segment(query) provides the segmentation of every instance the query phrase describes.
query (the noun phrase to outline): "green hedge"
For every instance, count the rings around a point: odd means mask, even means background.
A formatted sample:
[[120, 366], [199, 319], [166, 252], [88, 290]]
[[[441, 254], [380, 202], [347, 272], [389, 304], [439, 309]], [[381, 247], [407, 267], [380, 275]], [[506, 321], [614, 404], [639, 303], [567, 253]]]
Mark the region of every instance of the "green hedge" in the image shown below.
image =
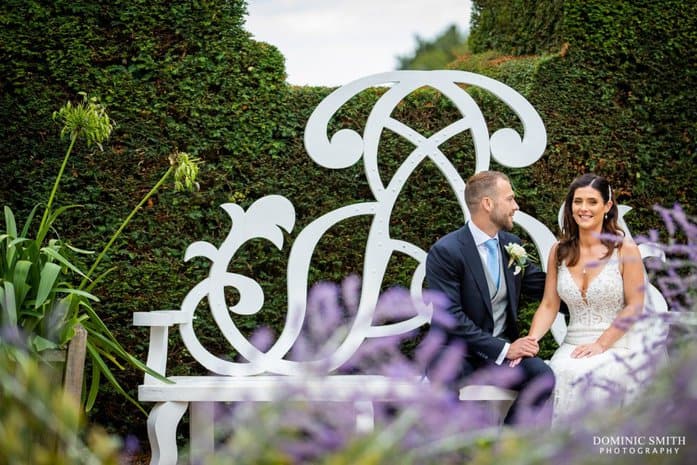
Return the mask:
[[566, 2], [559, 0], [473, 0], [470, 34], [468, 40], [468, 44], [472, 52], [481, 53], [490, 50], [498, 50], [508, 54], [521, 55], [547, 53], [558, 49], [562, 43], [563, 7]]
[[[230, 267], [261, 282], [267, 305], [256, 317], [235, 319], [248, 332], [261, 323], [280, 328], [285, 310], [285, 267], [291, 240], [316, 217], [347, 203], [373, 200], [360, 164], [343, 170], [326, 170], [314, 164], [305, 153], [301, 137], [310, 112], [332, 89], [287, 86], [282, 57], [274, 47], [253, 41], [243, 28], [244, 2], [176, 1], [160, 4], [140, 0], [103, 3], [80, 1], [4, 2], [0, 9], [0, 171], [3, 180], [0, 201], [24, 213], [46, 197], [66, 145], [49, 115], [81, 90], [101, 97], [118, 128], [103, 152], [90, 152], [79, 146], [61, 186], [58, 203], [84, 205], [64, 217], [58, 229], [78, 247], [98, 250], [118, 223], [167, 168], [166, 156], [177, 148], [202, 158], [200, 193], [187, 196], [164, 190], [147, 205], [125, 232], [104, 268], [119, 267], [98, 290], [100, 314], [126, 348], [143, 360], [147, 346], [147, 329], [131, 327], [131, 312], [177, 307], [187, 291], [207, 273], [208, 263], [201, 258], [183, 264], [185, 246], [199, 239], [218, 245], [228, 233], [231, 221], [218, 205], [233, 201], [247, 208], [254, 200], [271, 193], [287, 196], [296, 207], [297, 223], [281, 252], [265, 241], [249, 242]], [[478, 45], [480, 53], [454, 62], [451, 67], [485, 73], [521, 91], [541, 113], [549, 135], [548, 153], [531, 168], [508, 171], [519, 194], [521, 209], [550, 225], [556, 224], [556, 213], [567, 186], [575, 176], [591, 169], [610, 178], [620, 201], [637, 209], [626, 218], [635, 235], [660, 224], [651, 206], [679, 202], [694, 213], [695, 145], [695, 49], [695, 6], [672, 1], [654, 7], [653, 2], [537, 2], [541, 9], [521, 5], [512, 16], [506, 2], [478, 2], [472, 37], [490, 36], [492, 41]], [[391, 234], [427, 249], [438, 237], [462, 224], [462, 215], [448, 184], [428, 161], [418, 169], [398, 203], [391, 222]], [[312, 261], [311, 278], [337, 281], [351, 273], [360, 273], [369, 218], [342, 221], [323, 238]], [[431, 90], [419, 90], [397, 108], [392, 116], [428, 136], [459, 117], [453, 106]], [[144, 420], [134, 413], [123, 413], [122, 401], [105, 386], [93, 417], [121, 434], [129, 431], [144, 439]], [[332, 122], [332, 130], [345, 127], [361, 130], [370, 109], [383, 91], [370, 90], [351, 100]], [[379, 150], [382, 179], [389, 178], [410, 149], [399, 137], [386, 134]], [[485, 92], [471, 90], [491, 124], [490, 132], [506, 124], [520, 125], [513, 114]], [[461, 134], [442, 147], [465, 176], [473, 172], [474, 159], [469, 137]], [[170, 373], [179, 374], [202, 372], [174, 334], [170, 352]], [[214, 352], [233, 355], [202, 310], [199, 326], [202, 341]], [[415, 263], [395, 256], [384, 285], [406, 284]], [[133, 394], [142, 375], [127, 370], [118, 376]], [[505, 15], [523, 22], [505, 29], [486, 19]], [[544, 53], [520, 58], [510, 53]]]
[[[283, 57], [274, 47], [253, 41], [243, 27], [246, 6], [244, 0], [151, 2], [132, 0], [103, 3], [87, 1], [3, 2], [0, 8], [0, 165], [3, 179], [0, 201], [25, 215], [34, 204], [45, 200], [67, 144], [58, 140], [58, 129], [51, 119], [51, 113], [82, 91], [101, 97], [117, 127], [103, 153], [78, 147], [60, 187], [58, 204], [81, 204], [83, 208], [65, 214], [57, 229], [77, 247], [99, 250], [119, 223], [168, 167], [167, 156], [178, 148], [203, 158], [200, 194], [186, 197], [162, 191], [141, 213], [118, 242], [118, 249], [103, 266], [120, 266], [96, 292], [102, 300], [99, 312], [124, 346], [144, 361], [148, 331], [131, 327], [131, 311], [176, 307], [189, 287], [207, 271], [203, 265], [183, 266], [184, 247], [195, 238], [220, 241], [230, 226], [217, 205], [227, 201], [253, 199], [266, 193], [273, 182], [258, 173], [255, 167], [270, 165], [293, 147], [309, 111], [323, 96], [308, 96], [307, 112], [295, 112], [289, 105]], [[144, 422], [133, 413], [124, 415], [121, 400], [106, 387], [95, 413], [97, 420], [124, 433], [130, 427], [143, 434]], [[123, 371], [122, 382], [134, 393], [140, 374]]]
[[[677, 201], [693, 212], [696, 205], [693, 186], [695, 177], [695, 136], [697, 132], [697, 101], [695, 90], [697, 71], [693, 64], [697, 58], [697, 5], [678, 1], [656, 2], [636, 2], [570, 1], [562, 2], [524, 2], [528, 8], [513, 2], [476, 1], [471, 40], [481, 37], [490, 37], [489, 47], [498, 49], [453, 64], [460, 69], [476, 69], [508, 82], [515, 79], [505, 67], [527, 70], [533, 58], [512, 58], [504, 56], [527, 46], [536, 51], [554, 50], [554, 54], [540, 57], [537, 61], [534, 78], [522, 90], [540, 112], [547, 127], [549, 141], [547, 155], [520, 179], [525, 183], [518, 186], [524, 198], [528, 192], [541, 197], [533, 211], [550, 219], [554, 205], [572, 178], [581, 172], [594, 171], [609, 177], [621, 202], [629, 204], [637, 210], [626, 218], [636, 232], [659, 226], [658, 218], [650, 212], [653, 204], [670, 205]], [[553, 29], [561, 32], [560, 39], [550, 42], [546, 33], [533, 40], [516, 31], [530, 30], [530, 21], [548, 9], [558, 9], [559, 24]], [[505, 19], [509, 27], [500, 24]]]

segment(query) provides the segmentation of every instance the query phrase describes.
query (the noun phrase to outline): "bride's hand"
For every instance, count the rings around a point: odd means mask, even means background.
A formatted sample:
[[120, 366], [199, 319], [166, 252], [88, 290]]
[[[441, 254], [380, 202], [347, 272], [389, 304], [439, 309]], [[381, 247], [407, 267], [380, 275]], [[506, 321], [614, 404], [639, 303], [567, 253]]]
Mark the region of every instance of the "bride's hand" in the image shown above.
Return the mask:
[[603, 353], [605, 349], [599, 342], [594, 342], [590, 344], [579, 345], [572, 351], [571, 356], [573, 358], [586, 358]]

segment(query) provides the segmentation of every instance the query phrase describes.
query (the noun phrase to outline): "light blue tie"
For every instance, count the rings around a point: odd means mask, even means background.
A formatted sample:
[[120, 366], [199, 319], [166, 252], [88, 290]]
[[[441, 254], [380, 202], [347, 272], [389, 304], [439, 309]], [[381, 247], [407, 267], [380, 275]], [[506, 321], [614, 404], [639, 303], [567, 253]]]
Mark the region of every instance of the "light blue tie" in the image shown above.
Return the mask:
[[500, 270], [498, 256], [498, 241], [496, 238], [487, 240], [484, 244], [487, 250], [487, 266], [490, 274], [495, 284], [496, 288], [500, 287], [499, 286], [500, 274]]

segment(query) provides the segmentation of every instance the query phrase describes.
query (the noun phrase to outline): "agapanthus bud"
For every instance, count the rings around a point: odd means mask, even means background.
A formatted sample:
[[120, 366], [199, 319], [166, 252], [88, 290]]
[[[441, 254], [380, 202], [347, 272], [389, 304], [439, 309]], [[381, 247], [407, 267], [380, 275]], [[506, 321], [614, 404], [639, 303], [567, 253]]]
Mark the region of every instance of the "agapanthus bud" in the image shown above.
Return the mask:
[[200, 159], [191, 156], [184, 152], [176, 152], [169, 157], [171, 164], [176, 166], [174, 174], [175, 186], [175, 191], [180, 191], [187, 190], [192, 192], [200, 189], [199, 183], [195, 181], [199, 171]]
[[69, 101], [57, 111], [53, 113], [53, 119], [59, 121], [63, 126], [60, 134], [62, 138], [69, 133], [71, 139], [75, 140], [80, 136], [84, 135], [88, 146], [96, 145], [102, 150], [101, 143], [109, 137], [113, 129], [113, 125], [111, 120], [107, 114], [105, 108], [99, 103], [95, 97], [88, 98], [87, 93], [79, 92], [83, 97], [83, 102], [73, 106]]

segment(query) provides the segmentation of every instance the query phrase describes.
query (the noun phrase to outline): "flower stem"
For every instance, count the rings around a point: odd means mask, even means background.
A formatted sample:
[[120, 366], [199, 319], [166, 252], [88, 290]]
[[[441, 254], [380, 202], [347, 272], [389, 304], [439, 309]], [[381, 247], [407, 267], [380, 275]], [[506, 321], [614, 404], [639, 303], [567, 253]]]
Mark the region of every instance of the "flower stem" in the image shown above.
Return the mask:
[[79, 135], [76, 131], [71, 137], [70, 144], [67, 150], [61, 166], [56, 178], [40, 223], [39, 230], [37, 236], [37, 243], [39, 247], [48, 231], [49, 227], [48, 221], [52, 204], [56, 195], [57, 189], [67, 164], [69, 158], [75, 143]]
[[81, 283], [78, 289], [83, 290], [90, 277], [110, 248], [133, 217], [152, 195], [154, 195], [164, 183], [176, 167], [171, 165], [167, 171], [153, 187], [134, 208], [121, 224], [119, 228], [114, 233], [107, 244], [102, 250], [93, 264], [86, 274]]

